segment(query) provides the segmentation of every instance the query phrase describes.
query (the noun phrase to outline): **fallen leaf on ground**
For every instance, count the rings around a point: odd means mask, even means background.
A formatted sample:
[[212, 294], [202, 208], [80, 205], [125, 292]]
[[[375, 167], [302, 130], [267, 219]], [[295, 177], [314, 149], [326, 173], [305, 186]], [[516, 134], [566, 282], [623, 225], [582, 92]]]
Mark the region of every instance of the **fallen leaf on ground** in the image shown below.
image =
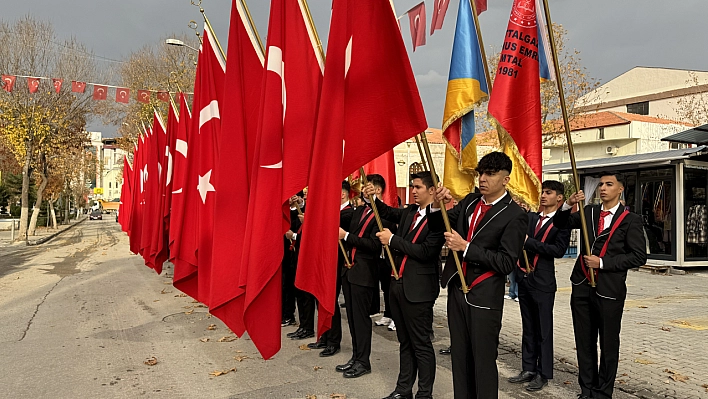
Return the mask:
[[564, 381], [564, 382], [565, 385], [569, 385], [573, 383], [570, 381], [566, 381], [568, 380]]
[[167, 294], [173, 292], [171, 291], [167, 291], [167, 288], [165, 288], [159, 293], [163, 294]]
[[205, 343], [209, 341], [209, 338], [201, 338], [200, 341]]
[[675, 381], [680, 382], [686, 382], [689, 378], [689, 377], [681, 375], [682, 374], [674, 374], [669, 377]]
[[187, 295], [183, 293], [175, 295], [175, 297], [187, 297]]
[[250, 359], [250, 357], [248, 356], [235, 356], [234, 359], [240, 362], [244, 361], [242, 360]]
[[232, 369], [222, 370], [217, 370], [210, 373], [209, 374], [210, 376], [215, 377], [216, 377], [227, 374], [233, 371], [234, 373], [236, 370], [236, 368], [230, 368]]
[[234, 341], [238, 339], [236, 336], [224, 336], [217, 341], [220, 342], [230, 342]]
[[308, 395], [310, 394], [306, 395], [306, 399], [317, 399], [316, 395]]
[[642, 359], [635, 359], [635, 362], [641, 364], [647, 365], [652, 364], [656, 364], [656, 363], [650, 360]]
[[149, 366], [153, 366], [157, 364], [158, 362], [157, 358], [153, 356], [154, 357], [149, 358], [144, 361], [144, 365], [145, 364]]
[[163, 282], [163, 284], [168, 285], [172, 285], [172, 282], [170, 281], [165, 281], [167, 282]]
[[242, 353], [242, 350], [236, 350], [236, 353]]
[[200, 303], [198, 300], [194, 300], [190, 303]]
[[637, 307], [640, 308], [644, 309], [649, 308], [647, 306], [641, 305]]
[[346, 394], [334, 393], [333, 392], [330, 396], [331, 399], [346, 399]]
[[160, 300], [153, 300], [153, 302], [158, 302]]
[[185, 315], [189, 315], [193, 313], [194, 311], [194, 309], [192, 309], [183, 313], [187, 314]]
[[207, 306], [202, 304], [198, 304], [198, 305], [193, 306], [196, 308], [206, 308]]
[[307, 347], [307, 344], [304, 344], [299, 346], [299, 349], [302, 350], [306, 351], [311, 350], [311, 349]]
[[207, 328], [207, 330], [214, 330], [216, 329], [216, 325], [214, 324], [210, 324]]
[[315, 371], [322, 369], [322, 367], [318, 366], [314, 366], [313, 369]]
[[670, 327], [666, 327], [665, 326], [661, 327], [662, 332], [663, 331], [667, 331], [670, 332], [671, 330], [671, 328]]

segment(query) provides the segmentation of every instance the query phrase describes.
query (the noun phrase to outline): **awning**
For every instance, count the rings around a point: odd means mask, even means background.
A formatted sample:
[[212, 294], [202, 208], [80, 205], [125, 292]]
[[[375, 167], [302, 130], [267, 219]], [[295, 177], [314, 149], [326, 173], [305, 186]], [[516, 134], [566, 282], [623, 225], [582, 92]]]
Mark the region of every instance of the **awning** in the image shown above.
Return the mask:
[[[590, 160], [578, 161], [576, 167], [580, 170], [601, 169], [615, 170], [631, 168], [638, 164], [655, 165], [667, 164], [675, 160], [684, 159], [708, 153], [708, 146], [700, 146], [692, 148], [672, 150], [650, 153], [639, 154], [624, 156], [610, 157]], [[568, 163], [552, 164], [543, 166], [543, 173], [566, 173], [572, 170], [569, 161]]]
[[708, 124], [696, 127], [695, 127], [688, 130], [665, 137], [660, 140], [664, 141], [693, 144], [700, 145], [708, 145]]

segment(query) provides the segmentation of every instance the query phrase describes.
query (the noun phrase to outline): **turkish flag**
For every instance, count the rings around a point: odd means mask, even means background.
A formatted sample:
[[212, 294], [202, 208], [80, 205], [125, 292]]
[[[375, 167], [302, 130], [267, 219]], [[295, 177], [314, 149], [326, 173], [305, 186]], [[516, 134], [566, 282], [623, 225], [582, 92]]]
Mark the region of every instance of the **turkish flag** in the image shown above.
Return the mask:
[[160, 115], [155, 110], [152, 132], [152, 137], [155, 154], [155, 161], [157, 174], [152, 186], [152, 202], [150, 203], [149, 214], [151, 228], [150, 245], [149, 243], [151, 263], [156, 272], [161, 273], [163, 264], [167, 259], [167, 255], [166, 248], [164, 244], [164, 213], [162, 208], [164, 203], [166, 176], [167, 172], [165, 151], [166, 152], [168, 140], [167, 135], [167, 130]]
[[125, 103], [126, 105], [129, 101], [130, 97], [130, 90], [127, 88], [122, 88], [118, 87], [117, 89], [116, 87], [116, 96], [115, 101], [121, 103]]
[[283, 253], [282, 236], [289, 229], [290, 213], [286, 200], [306, 186], [319, 96], [322, 82], [323, 60], [309, 34], [305, 18], [297, 0], [273, 0], [271, 4], [267, 49], [266, 69], [261, 97], [261, 113], [251, 180], [247, 222], [243, 253], [244, 264], [240, 266], [246, 270], [244, 313], [244, 323], [250, 337], [264, 359], [270, 358], [281, 348], [281, 313], [273, 310], [281, 307], [281, 265]]
[[[185, 94], [180, 93], [179, 99], [180, 103], [180, 116], [177, 128], [174, 147], [174, 167], [171, 198], [169, 232], [169, 248], [170, 260], [174, 265], [173, 283], [182, 280], [192, 272], [192, 265], [178, 257], [184, 216], [188, 211], [185, 207], [185, 188], [187, 173], [187, 161], [189, 153], [187, 143], [192, 142], [191, 133], [189, 129], [192, 118]], [[180, 289], [187, 294], [195, 298], [197, 297], [196, 280], [194, 285], [182, 284]]]
[[12, 92], [16, 80], [16, 76], [10, 75], [2, 75], [2, 79], [4, 86], [4, 90], [8, 92]]
[[426, 20], [425, 3], [423, 2], [415, 6], [408, 11], [412, 41], [413, 45], [413, 51], [420, 46], [425, 45], [426, 41]]
[[143, 202], [144, 180], [144, 159], [145, 135], [141, 135], [138, 140], [134, 154], [133, 170], [134, 170], [132, 198], [132, 207], [129, 225], [130, 251], [135, 254], [140, 254], [142, 228]]
[[28, 82], [27, 81], [29, 92], [31, 93], [35, 93], [38, 91], [39, 85], [39, 78], [27, 78]]
[[538, 56], [529, 56], [529, 42], [538, 43], [537, 15], [534, 1], [514, 0], [503, 47], [488, 107], [489, 114], [497, 121], [499, 139], [503, 151], [510, 156], [513, 166], [510, 180], [507, 187], [515, 195], [533, 207], [538, 205], [540, 200], [542, 169], [542, 129], [539, 66]]
[[94, 90], [93, 91], [93, 99], [96, 100], [106, 100], [107, 98], [107, 86], [101, 85], [93, 85]]
[[475, 0], [475, 4], [477, 13], [477, 15], [479, 15], [483, 12], [487, 10], [487, 0]]
[[396, 182], [396, 170], [394, 160], [394, 151], [392, 149], [364, 165], [364, 171], [367, 175], [378, 174], [384, 178], [386, 184], [386, 188], [382, 195], [382, 201], [386, 203], [387, 205], [395, 208], [399, 208], [398, 198], [398, 194]]
[[159, 91], [158, 90], [157, 95], [158, 100], [165, 102], [169, 102], [169, 93], [166, 91]]
[[374, 0], [356, 3], [340, 0], [335, 0], [327, 49], [327, 68], [325, 72], [310, 170], [318, 172], [316, 178], [309, 181], [307, 218], [318, 223], [304, 223], [303, 228], [296, 282], [298, 288], [313, 294], [319, 300], [318, 335], [330, 327], [335, 304], [337, 245], [341, 181], [353, 171], [390, 150], [396, 145], [425, 130], [427, 126], [421, 100], [406, 51], [388, 0]]
[[124, 155], [123, 176], [123, 183], [121, 189], [120, 201], [118, 219], [120, 226], [123, 231], [128, 232], [128, 226], [125, 220], [130, 220], [130, 216], [132, 203], [132, 183], [133, 173], [132, 166], [128, 161], [128, 157]]
[[[434, 7], [432, 15], [432, 19], [430, 32], [431, 37], [435, 30], [442, 29], [443, 23], [450, 1], [451, 0], [434, 0]], [[464, 0], [462, 1], [468, 1]]]
[[142, 103], [149, 103], [151, 95], [149, 90], [138, 90], [137, 102], [138, 101]]
[[154, 221], [155, 206], [157, 199], [158, 180], [159, 182], [157, 140], [155, 131], [158, 127], [155, 123], [153, 127], [148, 127], [145, 140], [144, 157], [145, 161], [143, 175], [143, 219], [141, 237], [141, 253], [147, 266], [161, 273], [161, 266], [156, 266], [152, 255], [152, 240], [153, 232], [156, 227]]
[[[250, 24], [240, 1], [234, 0], [232, 6], [224, 92], [229, 93], [224, 99], [224, 109], [229, 110], [222, 115], [221, 133], [218, 139], [218, 148], [229, 148], [229, 156], [219, 158], [215, 166], [215, 186], [219, 188], [215, 195], [215, 214], [219, 216], [214, 219], [213, 236], [210, 312], [221, 320], [240, 337], [246, 329], [243, 320], [244, 295], [245, 291], [239, 284], [241, 273], [243, 242], [247, 240], [245, 235], [246, 225], [246, 207], [249, 201], [249, 188], [255, 145], [255, 134], [257, 130], [260, 105], [264, 57], [260, 47], [256, 47], [255, 34], [248, 28]], [[233, 176], [242, 176], [238, 185], [233, 183]]]
[[72, 82], [72, 92], [77, 93], [83, 93], [85, 92], [86, 84], [85, 82], [73, 81]]
[[55, 89], [56, 93], [60, 93], [63, 82], [63, 79], [53, 78], [52, 81], [53, 85]]
[[216, 141], [220, 131], [221, 121], [221, 102], [223, 98], [225, 67], [225, 61], [218, 51], [214, 37], [206, 29], [197, 68], [193, 109], [199, 113], [192, 120], [193, 140], [189, 144], [191, 156], [187, 158], [187, 178], [185, 188], [185, 207], [190, 210], [184, 213], [184, 217], [179, 246], [179, 258], [189, 263], [191, 267], [184, 270], [188, 273], [179, 276], [179, 281], [175, 272], [175, 287], [183, 291], [197, 289], [197, 300], [209, 306], [212, 239], [213, 228], [215, 180], [214, 169], [218, 156]]
[[175, 152], [176, 138], [179, 125], [180, 116], [175, 104], [171, 100], [168, 116], [166, 135], [166, 141], [163, 159], [163, 163], [164, 177], [161, 184], [163, 194], [161, 207], [162, 209], [163, 227], [159, 241], [167, 253], [169, 233], [169, 221], [171, 206], [173, 174], [174, 174]]

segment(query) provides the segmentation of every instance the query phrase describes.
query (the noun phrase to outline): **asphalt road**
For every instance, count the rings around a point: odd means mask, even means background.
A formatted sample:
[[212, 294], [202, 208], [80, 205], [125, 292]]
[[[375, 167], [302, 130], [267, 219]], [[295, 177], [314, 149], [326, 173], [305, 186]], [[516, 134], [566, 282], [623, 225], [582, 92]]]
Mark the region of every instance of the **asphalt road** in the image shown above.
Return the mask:
[[[142, 264], [142, 259], [129, 253], [127, 237], [112, 220], [88, 221], [44, 245], [33, 247], [20, 246], [0, 247], [0, 307], [4, 311], [0, 328], [0, 398], [128, 398], [139, 397], [190, 398], [331, 398], [333, 393], [361, 399], [380, 398], [393, 391], [398, 369], [396, 334], [375, 326], [372, 360], [373, 372], [361, 378], [346, 381], [333, 367], [348, 360], [351, 349], [349, 336], [345, 333], [341, 353], [331, 358], [319, 358], [316, 351], [302, 350], [299, 346], [311, 341], [291, 341], [284, 336], [295, 327], [283, 328], [283, 349], [271, 360], [263, 361], [246, 335], [239, 340], [217, 319], [210, 316], [202, 305], [183, 295], [171, 285], [171, 267], [159, 276]], [[500, 349], [499, 366], [501, 379], [500, 398], [572, 398], [579, 392], [572, 366], [558, 364], [555, 380], [540, 393], [529, 394], [522, 387], [506, 383], [506, 378], [517, 373], [521, 358], [513, 349]], [[436, 398], [453, 398], [449, 356], [437, 356], [438, 368], [434, 393]], [[443, 294], [436, 305], [434, 344], [437, 350], [450, 344], [444, 312], [446, 298]], [[618, 391], [617, 399], [634, 397]]]

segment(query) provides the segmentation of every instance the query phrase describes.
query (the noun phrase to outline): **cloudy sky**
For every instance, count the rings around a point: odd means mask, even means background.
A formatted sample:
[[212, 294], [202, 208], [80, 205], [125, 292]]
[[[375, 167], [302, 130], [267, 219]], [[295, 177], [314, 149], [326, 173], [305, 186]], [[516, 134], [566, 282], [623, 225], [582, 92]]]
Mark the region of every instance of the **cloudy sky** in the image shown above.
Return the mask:
[[[553, 21], [562, 24], [568, 31], [568, 46], [580, 50], [582, 60], [590, 75], [603, 83], [637, 66], [647, 66], [699, 70], [708, 70], [708, 55], [702, 27], [708, 8], [708, 1], [704, 0], [549, 0]], [[11, 21], [28, 14], [40, 19], [51, 20], [59, 38], [74, 36], [100, 56], [120, 60], [145, 44], [157, 44], [161, 38], [172, 33], [193, 33], [187, 26], [189, 20], [202, 21], [198, 8], [186, 0], [27, 0], [3, 7], [1, 19]], [[452, 0], [442, 30], [427, 38], [427, 43], [413, 54], [407, 18], [401, 20], [403, 34], [425, 107], [429, 126], [440, 127], [458, 0]], [[501, 46], [513, 0], [488, 0], [488, 10], [479, 17], [486, 49]], [[203, 0], [203, 5], [221, 43], [226, 46], [231, 0]], [[321, 38], [326, 42], [328, 32], [331, 0], [310, 0], [309, 4]], [[249, 0], [248, 3], [261, 36], [266, 35], [269, 4], [267, 0]], [[394, 0], [397, 13], [401, 15], [422, 0]], [[424, 0], [428, 9], [427, 23], [429, 28], [434, 0]], [[97, 60], [100, 67], [109, 67], [115, 63]]]

